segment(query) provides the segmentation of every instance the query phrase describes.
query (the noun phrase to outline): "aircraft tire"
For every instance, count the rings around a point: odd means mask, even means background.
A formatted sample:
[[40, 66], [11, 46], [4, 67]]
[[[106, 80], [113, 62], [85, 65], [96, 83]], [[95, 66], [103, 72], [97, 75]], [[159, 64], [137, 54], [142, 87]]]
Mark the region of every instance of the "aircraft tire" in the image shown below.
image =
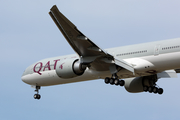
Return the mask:
[[147, 92], [148, 90], [148, 86], [144, 86], [143, 89], [144, 92]]
[[153, 87], [151, 85], [148, 89], [149, 93], [152, 93], [153, 91]]
[[124, 80], [120, 80], [119, 83], [120, 86], [124, 86], [125, 82]]
[[156, 87], [153, 88], [153, 93], [156, 93], [154, 94], [158, 93], [158, 88]]
[[119, 79], [115, 79], [114, 82], [115, 85], [119, 85]]
[[41, 97], [42, 96], [38, 94], [34, 94], [34, 99], [38, 99], [38, 101]]
[[34, 94], [34, 99], [37, 99], [37, 94]]
[[161, 88], [158, 89], [158, 94], [162, 94], [163, 93], [163, 89]]
[[104, 80], [105, 83], [108, 84], [110, 83], [110, 78], [108, 77], [107, 76]]
[[114, 85], [114, 78], [111, 78], [110, 80], [110, 84], [113, 85]]

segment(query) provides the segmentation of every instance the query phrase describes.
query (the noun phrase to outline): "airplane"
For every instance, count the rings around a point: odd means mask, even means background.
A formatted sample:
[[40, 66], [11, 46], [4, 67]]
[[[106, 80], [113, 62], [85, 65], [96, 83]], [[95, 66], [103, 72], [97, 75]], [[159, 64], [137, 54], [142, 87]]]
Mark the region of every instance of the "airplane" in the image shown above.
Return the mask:
[[39, 93], [41, 86], [47, 86], [77, 82], [99, 79], [104, 79], [104, 83], [119, 86], [124, 86], [127, 91], [132, 93], [147, 92], [157, 94], [163, 94], [163, 89], [159, 87], [156, 83], [161, 78], [176, 78], [178, 73], [180, 73], [180, 38], [164, 40], [154, 42], [138, 44], [107, 49], [102, 49], [93, 42], [86, 36], [82, 32], [78, 30], [76, 26], [61, 13], [55, 4], [50, 10], [49, 14], [65, 38], [70, 45], [76, 53], [69, 55], [50, 58], [45, 59], [38, 61], [26, 68], [21, 78], [23, 82], [24, 82], [32, 86], [34, 86], [36, 94], [34, 94], [34, 99], [39, 99], [42, 97]]

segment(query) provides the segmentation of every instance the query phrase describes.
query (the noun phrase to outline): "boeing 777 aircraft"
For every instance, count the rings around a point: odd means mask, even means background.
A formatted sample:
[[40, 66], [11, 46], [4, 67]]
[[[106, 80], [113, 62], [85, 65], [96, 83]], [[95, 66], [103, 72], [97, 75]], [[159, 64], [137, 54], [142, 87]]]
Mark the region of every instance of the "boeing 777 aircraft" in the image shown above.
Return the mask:
[[104, 79], [105, 84], [117, 85], [124, 86], [127, 91], [133, 93], [142, 92], [146, 92], [162, 94], [164, 90], [155, 83], [161, 78], [170, 78], [177, 77], [177, 75], [180, 71], [180, 38], [141, 44], [119, 47], [108, 49], [103, 50], [77, 29], [77, 27], [70, 21], [60, 12], [56, 6], [52, 6], [49, 13], [55, 23], [65, 38], [71, 46], [76, 53], [76, 54], [69, 55], [50, 58], [45, 59], [38, 61], [26, 68], [22, 76], [22, 81], [30, 85], [35, 86], [36, 93], [34, 96], [35, 99], [40, 99], [39, 89], [43, 86], [48, 86], [62, 84], [84, 81], [92, 80], [97, 79]]

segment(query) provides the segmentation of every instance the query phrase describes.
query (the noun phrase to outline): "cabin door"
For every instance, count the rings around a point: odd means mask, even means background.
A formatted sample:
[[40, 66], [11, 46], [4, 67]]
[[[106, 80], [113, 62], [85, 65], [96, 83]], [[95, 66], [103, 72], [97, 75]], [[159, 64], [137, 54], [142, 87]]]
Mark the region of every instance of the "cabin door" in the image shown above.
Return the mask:
[[159, 55], [160, 47], [160, 45], [156, 45], [154, 48], [154, 54], [155, 56]]

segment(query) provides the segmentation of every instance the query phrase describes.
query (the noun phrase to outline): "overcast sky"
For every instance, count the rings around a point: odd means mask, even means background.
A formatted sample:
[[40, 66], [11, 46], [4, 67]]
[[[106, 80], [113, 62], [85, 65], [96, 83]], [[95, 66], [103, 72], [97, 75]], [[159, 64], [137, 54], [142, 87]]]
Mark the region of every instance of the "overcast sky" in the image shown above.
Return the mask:
[[164, 95], [158, 95], [147, 93], [137, 93], [135, 94], [129, 93], [122, 87], [106, 85], [103, 80], [98, 80], [76, 83], [46, 87], [42, 87], [40, 91], [42, 98], [39, 100], [34, 100], [33, 96], [35, 92], [33, 88], [21, 81], [21, 76], [26, 67], [37, 61], [45, 58], [75, 53], [58, 29], [51, 18], [48, 13], [51, 7], [56, 4], [60, 11], [78, 27], [78, 29], [103, 49], [127, 45], [180, 37], [180, 0], [98, 0], [94, 1], [90, 0], [61, 0], [51, 0], [47, 1], [41, 0], [1, 0], [0, 3], [0, 59], [1, 68], [0, 97], [0, 120], [30, 120], [34, 119], [49, 120], [107, 120], [134, 119], [159, 120], [180, 119], [180, 103], [179, 105], [180, 97], [180, 78], [168, 79], [160, 79], [157, 84], [164, 89]]

